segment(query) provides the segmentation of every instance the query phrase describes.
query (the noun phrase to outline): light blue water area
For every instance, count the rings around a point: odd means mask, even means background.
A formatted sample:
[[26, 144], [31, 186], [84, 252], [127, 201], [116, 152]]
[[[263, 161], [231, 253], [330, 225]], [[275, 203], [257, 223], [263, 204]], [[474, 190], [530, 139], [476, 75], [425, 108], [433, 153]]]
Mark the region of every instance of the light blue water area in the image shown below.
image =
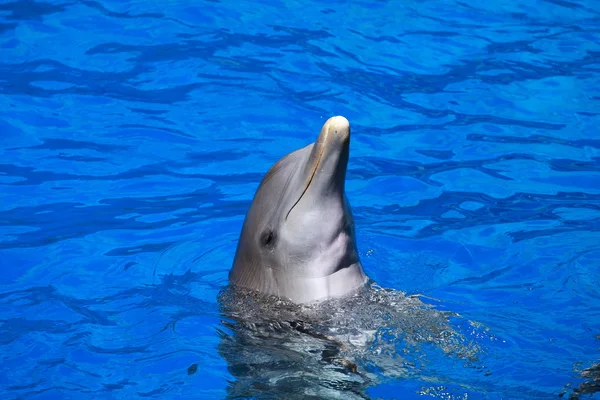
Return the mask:
[[284, 1], [262, 2], [206, 1], [93, 1], [1, 0], [0, 9], [0, 384], [3, 399], [224, 398], [235, 377], [217, 351], [221, 318], [216, 296], [226, 283], [243, 218], [263, 174], [282, 156], [314, 141], [325, 119], [341, 113], [353, 124], [347, 191], [354, 212], [358, 244], [365, 270], [380, 286], [429, 297], [436, 308], [457, 313], [464, 334], [482, 350], [468, 363], [443, 355], [422, 360], [415, 373], [375, 383], [364, 392], [373, 398], [548, 398], [590, 396], [600, 385], [600, 348], [600, 2], [590, 0], [502, 1]]

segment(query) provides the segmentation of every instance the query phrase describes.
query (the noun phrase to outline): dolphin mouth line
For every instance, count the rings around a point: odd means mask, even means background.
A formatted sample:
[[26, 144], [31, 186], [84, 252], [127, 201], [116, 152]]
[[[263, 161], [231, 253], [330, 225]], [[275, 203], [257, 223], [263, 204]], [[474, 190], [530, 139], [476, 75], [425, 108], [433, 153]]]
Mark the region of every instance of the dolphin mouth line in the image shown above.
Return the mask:
[[[324, 143], [319, 150], [318, 156], [314, 163], [313, 167], [309, 176], [300, 195], [293, 205], [290, 208], [286, 215], [285, 221], [287, 220], [291, 212], [294, 208], [300, 201], [308, 189], [314, 177], [324, 152], [326, 145]], [[326, 140], [322, 141], [326, 143]], [[314, 144], [317, 145], [317, 143]]]

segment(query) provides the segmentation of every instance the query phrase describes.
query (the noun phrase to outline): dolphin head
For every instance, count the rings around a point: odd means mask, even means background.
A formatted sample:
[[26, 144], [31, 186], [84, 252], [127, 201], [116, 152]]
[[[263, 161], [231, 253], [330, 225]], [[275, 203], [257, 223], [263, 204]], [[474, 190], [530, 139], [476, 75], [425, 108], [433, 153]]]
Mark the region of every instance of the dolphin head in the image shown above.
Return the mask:
[[315, 143], [291, 153], [280, 160], [268, 171], [258, 188], [244, 222], [232, 268], [229, 275], [230, 280], [234, 285], [285, 298], [297, 303], [302, 303], [347, 295], [359, 288], [367, 281], [358, 257], [351, 209], [345, 194], [345, 179], [349, 155], [350, 125], [347, 119], [341, 116], [335, 116], [326, 121]]

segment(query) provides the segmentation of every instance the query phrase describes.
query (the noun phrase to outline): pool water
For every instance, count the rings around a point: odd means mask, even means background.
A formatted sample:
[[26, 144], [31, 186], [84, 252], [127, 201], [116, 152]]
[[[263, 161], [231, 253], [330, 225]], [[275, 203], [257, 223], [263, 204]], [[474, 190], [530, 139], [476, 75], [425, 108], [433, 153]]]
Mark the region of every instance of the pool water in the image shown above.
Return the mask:
[[579, 0], [461, 2], [457, 1], [275, 1], [271, 2], [187, 1], [1, 0], [0, 7], [0, 385], [1, 399], [226, 398], [236, 379], [217, 350], [225, 330], [217, 296], [225, 288], [243, 218], [263, 174], [282, 156], [315, 140], [324, 121], [335, 114], [347, 117], [353, 128], [346, 191], [354, 212], [359, 250], [366, 273], [382, 287], [422, 296], [436, 308], [456, 314], [455, 329], [480, 350], [472, 360], [441, 354], [424, 358], [411, 374], [390, 378], [374, 368], [369, 372], [382, 378], [363, 390], [365, 398], [515, 399], [600, 398], [600, 2]]

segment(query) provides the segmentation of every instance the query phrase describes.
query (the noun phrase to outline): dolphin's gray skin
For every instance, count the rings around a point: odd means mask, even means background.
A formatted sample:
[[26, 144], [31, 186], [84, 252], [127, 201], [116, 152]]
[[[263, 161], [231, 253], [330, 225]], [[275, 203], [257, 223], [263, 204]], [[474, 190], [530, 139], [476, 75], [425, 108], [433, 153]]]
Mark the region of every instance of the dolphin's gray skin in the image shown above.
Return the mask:
[[335, 116], [326, 121], [316, 142], [289, 154], [280, 160], [268, 171], [258, 188], [244, 222], [229, 279], [234, 285], [283, 298], [299, 303], [343, 297], [362, 287], [368, 280], [361, 265], [357, 251], [352, 213], [345, 192], [345, 180], [350, 146], [350, 125], [347, 119], [341, 116]]
[[[349, 157], [350, 127], [346, 118], [338, 116], [325, 122], [317, 141], [284, 157], [269, 170], [260, 185], [245, 219], [230, 276], [231, 284], [224, 287], [219, 296], [223, 330], [219, 329], [219, 353], [227, 363], [229, 372], [235, 379], [227, 386], [228, 398], [287, 399], [320, 399], [325, 398], [368, 399], [367, 389], [384, 378], [400, 378], [417, 375], [424, 382], [440, 385], [454, 378], [439, 377], [439, 363], [430, 374], [426, 368], [429, 351], [437, 362], [439, 350], [463, 360], [472, 359], [478, 350], [450, 324], [451, 313], [437, 310], [421, 301], [418, 296], [406, 296], [401, 292], [379, 288], [365, 276], [357, 254], [352, 214], [344, 192], [346, 170]], [[473, 386], [470, 380], [464, 383], [465, 389]]]

